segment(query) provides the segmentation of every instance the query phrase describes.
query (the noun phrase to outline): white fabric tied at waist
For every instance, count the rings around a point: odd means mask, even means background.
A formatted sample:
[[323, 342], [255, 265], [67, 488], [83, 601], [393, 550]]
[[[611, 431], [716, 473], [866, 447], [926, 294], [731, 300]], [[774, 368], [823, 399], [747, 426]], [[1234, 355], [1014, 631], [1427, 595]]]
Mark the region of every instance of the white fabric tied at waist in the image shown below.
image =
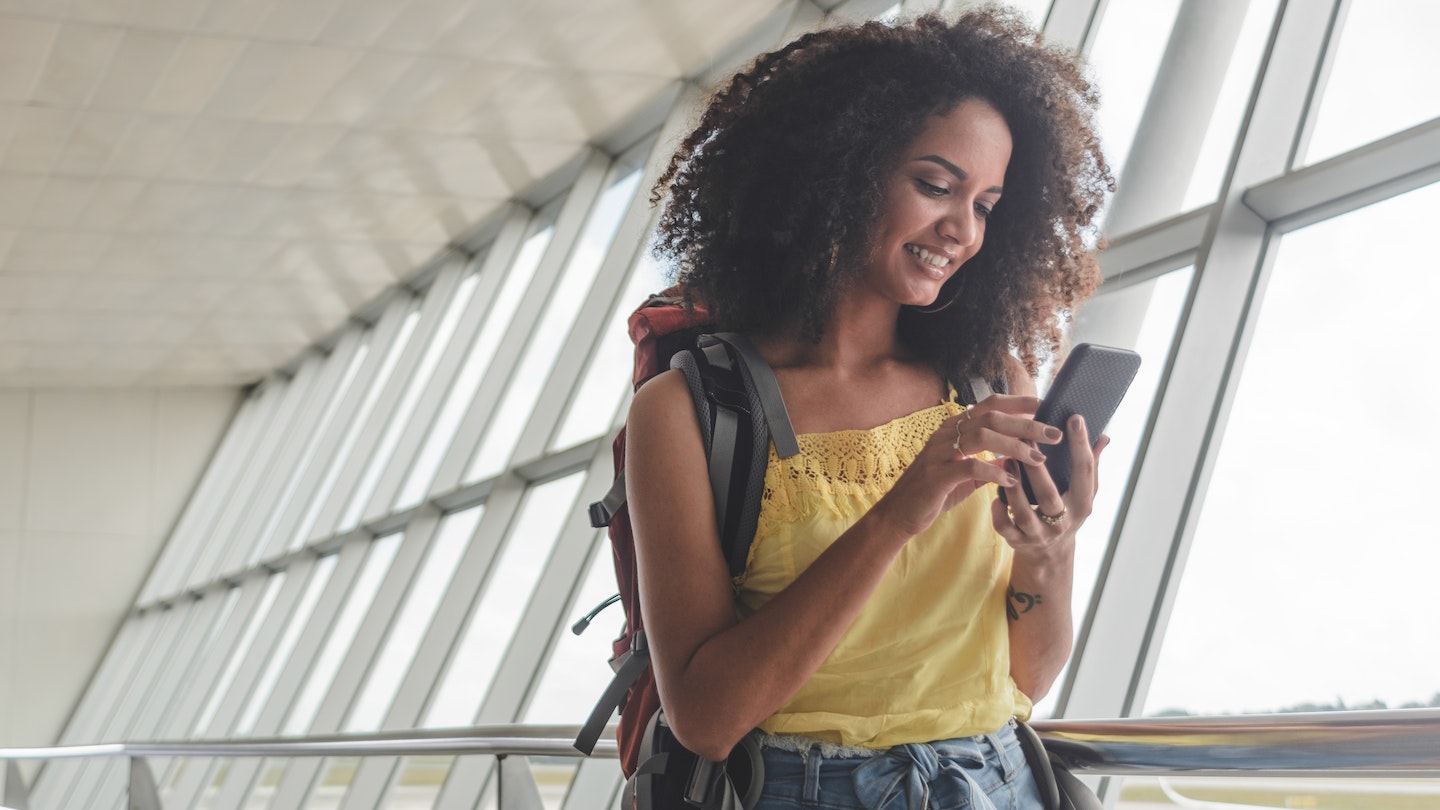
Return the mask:
[[996, 810], [985, 792], [972, 778], [965, 764], [979, 768], [984, 766], [984, 752], [974, 739], [945, 740], [943, 756], [932, 744], [920, 743], [898, 745], [858, 766], [851, 774], [856, 797], [870, 810], [926, 810], [934, 794], [948, 800], [967, 797], [973, 810]]

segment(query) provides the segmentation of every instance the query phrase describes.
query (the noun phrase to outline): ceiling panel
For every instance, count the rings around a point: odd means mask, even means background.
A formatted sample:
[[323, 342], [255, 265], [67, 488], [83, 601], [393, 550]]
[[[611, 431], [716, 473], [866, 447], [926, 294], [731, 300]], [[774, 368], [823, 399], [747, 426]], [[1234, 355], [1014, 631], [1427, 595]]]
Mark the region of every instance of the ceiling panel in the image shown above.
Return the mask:
[[510, 198], [569, 162], [585, 144], [615, 128], [788, 2], [784, 0], [527, 0], [0, 0], [0, 386], [238, 384], [255, 381], [338, 326], [387, 287], [404, 280]]

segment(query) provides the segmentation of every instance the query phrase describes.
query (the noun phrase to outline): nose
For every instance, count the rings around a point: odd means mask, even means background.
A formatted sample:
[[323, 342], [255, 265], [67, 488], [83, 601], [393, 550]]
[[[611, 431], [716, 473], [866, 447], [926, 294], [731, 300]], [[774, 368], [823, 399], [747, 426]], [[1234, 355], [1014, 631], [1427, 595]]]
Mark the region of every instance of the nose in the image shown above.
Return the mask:
[[964, 208], [952, 211], [941, 217], [936, 226], [937, 233], [941, 238], [952, 242], [961, 247], [970, 247], [977, 241], [982, 232], [978, 216], [969, 205]]

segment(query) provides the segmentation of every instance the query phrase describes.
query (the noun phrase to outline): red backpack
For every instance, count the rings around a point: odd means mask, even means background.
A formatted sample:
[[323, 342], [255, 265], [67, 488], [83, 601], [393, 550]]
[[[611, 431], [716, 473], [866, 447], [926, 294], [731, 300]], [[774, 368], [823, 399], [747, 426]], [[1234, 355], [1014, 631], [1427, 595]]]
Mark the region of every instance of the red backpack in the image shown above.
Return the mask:
[[[706, 450], [723, 552], [732, 576], [743, 573], [759, 512], [769, 445], [773, 439], [781, 458], [798, 453], [798, 445], [772, 371], [744, 337], [733, 333], [705, 334], [706, 315], [702, 308], [690, 313], [682, 305], [678, 287], [648, 298], [629, 318], [629, 333], [635, 345], [634, 384], [636, 389], [667, 368], [681, 369], [689, 383]], [[622, 770], [628, 778], [625, 807], [683, 807], [682, 796], [692, 806], [720, 806], [724, 775], [737, 794], [758, 793], [761, 783], [758, 750], [752, 742], [738, 747], [724, 767], [699, 758], [678, 744], [666, 725], [649, 660], [639, 596], [632, 530], [624, 497], [625, 430], [613, 441], [616, 480], [606, 497], [590, 506], [591, 524], [609, 529], [619, 593], [580, 620], [571, 630], [579, 634], [599, 610], [619, 600], [627, 619], [610, 664], [616, 673], [575, 742], [575, 748], [588, 756], [616, 708], [621, 711], [617, 736]]]

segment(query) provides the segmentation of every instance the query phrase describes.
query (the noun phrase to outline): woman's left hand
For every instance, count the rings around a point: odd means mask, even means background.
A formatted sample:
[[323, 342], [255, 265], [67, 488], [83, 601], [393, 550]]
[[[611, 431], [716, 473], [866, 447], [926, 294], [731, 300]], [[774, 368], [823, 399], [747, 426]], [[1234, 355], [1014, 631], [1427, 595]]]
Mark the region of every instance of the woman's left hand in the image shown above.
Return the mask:
[[[1041, 550], [1068, 536], [1072, 537], [1091, 513], [1098, 484], [1098, 458], [1109, 442], [1108, 437], [1102, 435], [1092, 452], [1087, 428], [1082, 417], [1075, 415], [1067, 423], [1065, 440], [1069, 442], [1072, 467], [1069, 490], [1062, 497], [1044, 464], [1025, 464], [1024, 469], [1036, 498], [1037, 506], [1028, 507], [1028, 498], [1021, 484], [1005, 488], [1008, 507], [997, 498], [992, 503], [992, 518], [995, 529], [1016, 550]], [[1012, 458], [1006, 462], [1012, 474], [1018, 478], [1020, 462]]]

